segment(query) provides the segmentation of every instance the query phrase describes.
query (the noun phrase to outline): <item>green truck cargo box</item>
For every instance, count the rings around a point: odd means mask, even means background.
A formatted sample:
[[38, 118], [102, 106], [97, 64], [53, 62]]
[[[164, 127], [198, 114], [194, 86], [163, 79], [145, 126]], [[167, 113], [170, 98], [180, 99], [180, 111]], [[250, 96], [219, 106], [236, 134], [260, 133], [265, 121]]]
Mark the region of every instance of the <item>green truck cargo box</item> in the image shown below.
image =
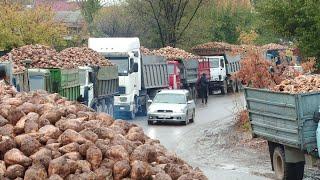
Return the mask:
[[317, 123], [313, 121], [314, 112], [318, 111], [320, 103], [320, 92], [314, 93], [290, 94], [260, 89], [246, 88], [245, 91], [245, 95], [247, 106], [249, 113], [249, 117], [254, 135], [276, 143], [282, 144], [309, 153], [313, 152], [317, 148], [316, 139], [316, 135]]
[[95, 93], [95, 97], [102, 97], [108, 95], [112, 95], [116, 93], [118, 89], [119, 84], [118, 71], [117, 66], [102, 66], [104, 67], [99, 67], [98, 74], [97, 72], [97, 77]]
[[70, 100], [75, 100], [79, 97], [80, 93], [79, 73], [79, 69], [28, 69], [30, 85], [30, 90], [34, 90], [41, 89], [45, 90], [51, 93], [58, 93], [62, 96], [67, 98]]

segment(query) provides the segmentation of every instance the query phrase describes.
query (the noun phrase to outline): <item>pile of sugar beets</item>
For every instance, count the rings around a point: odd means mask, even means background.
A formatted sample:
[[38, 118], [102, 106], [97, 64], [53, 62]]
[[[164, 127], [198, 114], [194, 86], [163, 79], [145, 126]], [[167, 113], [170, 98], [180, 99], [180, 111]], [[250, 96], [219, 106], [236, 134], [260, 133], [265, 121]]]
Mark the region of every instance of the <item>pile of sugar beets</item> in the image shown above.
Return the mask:
[[97, 113], [85, 106], [75, 102], [68, 101], [57, 94], [49, 94], [43, 91], [39, 91], [27, 93], [17, 93], [10, 91], [8, 87], [0, 86], [0, 179], [53, 180], [67, 179], [72, 180], [147, 180], [151, 179], [164, 180], [187, 180], [196, 179], [203, 180], [207, 179], [198, 168], [193, 168], [184, 161], [165, 149], [158, 140], [154, 140], [145, 135], [141, 127], [122, 120], [116, 120], [104, 113]]

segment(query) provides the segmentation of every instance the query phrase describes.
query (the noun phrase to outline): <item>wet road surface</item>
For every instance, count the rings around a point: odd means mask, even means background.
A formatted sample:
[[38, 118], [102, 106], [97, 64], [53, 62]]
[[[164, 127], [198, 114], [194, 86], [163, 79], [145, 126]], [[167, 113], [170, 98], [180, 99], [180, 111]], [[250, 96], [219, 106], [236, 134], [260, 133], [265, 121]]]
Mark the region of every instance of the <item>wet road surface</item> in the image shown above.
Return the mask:
[[233, 119], [233, 112], [235, 99], [243, 101], [243, 95], [229, 95], [225, 96], [219, 95], [210, 96], [207, 106], [197, 103], [196, 115], [195, 122], [186, 126], [177, 124], [169, 124], [147, 125], [146, 117], [139, 117], [132, 122], [137, 124], [144, 128], [145, 133], [152, 138], [159, 139], [162, 144], [167, 148], [175, 152], [190, 164], [196, 167], [200, 167], [202, 169], [209, 179], [226, 179], [230, 180], [243, 179], [252, 180], [269, 179], [267, 174], [273, 174], [270, 170], [270, 163], [266, 152], [253, 154], [249, 151], [244, 153], [241, 149], [223, 147], [229, 143], [220, 135], [225, 133], [228, 134], [227, 130], [234, 124]]

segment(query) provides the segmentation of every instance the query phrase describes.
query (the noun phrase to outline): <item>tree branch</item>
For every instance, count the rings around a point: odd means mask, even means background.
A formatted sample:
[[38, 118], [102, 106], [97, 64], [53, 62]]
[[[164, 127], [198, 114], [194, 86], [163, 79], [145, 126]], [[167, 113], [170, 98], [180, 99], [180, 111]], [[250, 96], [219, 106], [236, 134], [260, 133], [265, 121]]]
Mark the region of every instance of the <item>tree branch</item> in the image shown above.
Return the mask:
[[159, 19], [156, 15], [156, 12], [152, 2], [154, 0], [146, 0], [150, 5], [151, 8], [155, 19], [157, 24], [160, 37], [162, 45], [163, 47], [165, 44], [163, 37], [163, 34], [161, 26]]
[[178, 36], [177, 40], [178, 39], [180, 39], [185, 31], [188, 27], [195, 16], [203, 1], [204, 0], [199, 0], [198, 4], [197, 4], [196, 8], [193, 13], [185, 27], [184, 27]]

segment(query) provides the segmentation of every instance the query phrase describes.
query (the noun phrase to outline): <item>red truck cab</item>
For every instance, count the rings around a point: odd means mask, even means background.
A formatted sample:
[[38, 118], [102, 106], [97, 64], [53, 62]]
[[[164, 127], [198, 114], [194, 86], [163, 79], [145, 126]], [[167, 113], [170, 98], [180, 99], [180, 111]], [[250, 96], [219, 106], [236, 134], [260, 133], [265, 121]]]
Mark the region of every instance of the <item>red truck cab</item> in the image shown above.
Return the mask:
[[210, 73], [210, 63], [209, 59], [198, 59], [199, 65], [198, 75], [198, 79], [200, 79], [203, 73], [205, 73], [208, 80], [210, 81], [211, 78]]
[[169, 78], [169, 85], [170, 89], [180, 89], [181, 87], [181, 80], [180, 73], [179, 62], [177, 61], [167, 61], [168, 72]]
[[[183, 85], [181, 81], [181, 72], [180, 63], [179, 61], [171, 60], [172, 61], [167, 61], [168, 67], [169, 81], [169, 85], [170, 89], [182, 89], [183, 87]], [[203, 73], [205, 73], [208, 80], [210, 81], [210, 63], [209, 59], [197, 59], [198, 63], [198, 79], [200, 79]]]

